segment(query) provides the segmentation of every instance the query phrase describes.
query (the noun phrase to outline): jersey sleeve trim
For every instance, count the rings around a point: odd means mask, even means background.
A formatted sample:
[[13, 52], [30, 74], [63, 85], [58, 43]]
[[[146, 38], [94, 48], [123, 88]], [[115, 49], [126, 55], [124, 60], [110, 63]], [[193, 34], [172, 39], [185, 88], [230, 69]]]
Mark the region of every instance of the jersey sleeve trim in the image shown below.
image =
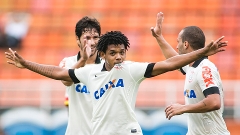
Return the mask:
[[144, 77], [149, 78], [153, 77], [152, 74], [153, 68], [155, 64], [156, 63], [152, 63], [148, 64], [148, 65], [145, 72]]
[[69, 75], [75, 84], [77, 83], [81, 83], [80, 82], [75, 75], [74, 70], [75, 69], [69, 69], [68, 71]]
[[212, 87], [205, 89], [203, 92], [204, 96], [207, 97], [208, 95], [215, 94], [220, 94], [219, 89], [218, 87]]
[[183, 68], [180, 68], [180, 72], [184, 75], [186, 75], [185, 70], [184, 72]]

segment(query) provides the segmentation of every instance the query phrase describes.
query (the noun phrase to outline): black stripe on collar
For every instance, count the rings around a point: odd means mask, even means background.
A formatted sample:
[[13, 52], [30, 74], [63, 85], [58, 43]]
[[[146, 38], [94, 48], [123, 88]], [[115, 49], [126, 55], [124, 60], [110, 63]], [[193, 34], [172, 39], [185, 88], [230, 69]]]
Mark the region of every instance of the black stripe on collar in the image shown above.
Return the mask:
[[208, 59], [207, 55], [206, 57], [203, 57], [197, 60], [193, 63], [192, 67], [196, 68], [201, 62], [202, 60], [207, 59]]
[[103, 67], [101, 71], [107, 71], [106, 66], [105, 68], [105, 64], [104, 62]]

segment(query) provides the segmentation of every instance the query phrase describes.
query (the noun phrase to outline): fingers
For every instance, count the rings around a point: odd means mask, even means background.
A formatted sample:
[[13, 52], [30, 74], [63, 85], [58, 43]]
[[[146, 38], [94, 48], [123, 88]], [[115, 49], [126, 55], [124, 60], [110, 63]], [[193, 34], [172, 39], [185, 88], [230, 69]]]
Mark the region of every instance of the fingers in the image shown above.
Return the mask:
[[157, 25], [156, 23], [157, 26], [162, 24], [162, 23], [164, 19], [163, 13], [161, 12], [160, 11], [157, 15]]
[[223, 39], [225, 37], [223, 36], [219, 38], [215, 41], [217, 43]]
[[15, 63], [11, 61], [7, 61], [7, 63], [15, 66]]
[[170, 106], [167, 106], [165, 110], [166, 118], [170, 120], [173, 115], [173, 112], [172, 105], [168, 105]]

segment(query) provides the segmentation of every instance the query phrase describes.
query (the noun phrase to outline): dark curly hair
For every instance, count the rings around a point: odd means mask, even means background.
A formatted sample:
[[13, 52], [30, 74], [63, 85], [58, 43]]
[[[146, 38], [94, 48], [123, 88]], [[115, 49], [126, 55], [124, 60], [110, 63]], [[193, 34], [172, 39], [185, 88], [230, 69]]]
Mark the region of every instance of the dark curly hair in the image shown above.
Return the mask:
[[108, 32], [100, 37], [99, 42], [98, 40], [97, 50], [100, 52], [101, 51], [105, 53], [106, 53], [107, 47], [110, 45], [115, 44], [113, 45], [118, 45], [123, 44], [126, 50], [128, 50], [129, 47], [130, 49], [130, 44], [128, 38], [123, 34], [119, 31], [112, 31]]
[[199, 27], [195, 26], [187, 26], [189, 27], [185, 27], [183, 30], [183, 32], [181, 36], [182, 40], [182, 42], [187, 41], [188, 41], [188, 42], [193, 49], [195, 50], [203, 48], [205, 44], [205, 36], [203, 32]]
[[93, 29], [96, 29], [100, 36], [101, 34], [101, 29], [100, 24], [97, 20], [97, 19], [86, 16], [84, 17], [77, 22], [75, 29], [75, 34], [79, 39], [83, 33], [87, 31], [89, 31]]

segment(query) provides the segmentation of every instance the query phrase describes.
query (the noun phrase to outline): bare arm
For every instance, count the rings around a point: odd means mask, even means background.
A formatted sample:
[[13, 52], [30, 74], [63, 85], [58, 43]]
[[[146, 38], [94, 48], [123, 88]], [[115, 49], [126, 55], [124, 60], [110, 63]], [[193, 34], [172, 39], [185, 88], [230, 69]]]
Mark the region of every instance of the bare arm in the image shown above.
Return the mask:
[[152, 75], [154, 76], [170, 71], [178, 69], [200, 58], [205, 56], [209, 56], [225, 50], [225, 48], [223, 47], [227, 46], [227, 41], [222, 42], [220, 41], [224, 38], [222, 35], [222, 37], [207, 45], [203, 48], [192, 52], [187, 54], [179, 55], [178, 54], [167, 42], [163, 37], [161, 28], [162, 30], [163, 12], [162, 14], [161, 12], [157, 14], [157, 19], [155, 28], [151, 27], [152, 34], [156, 39], [164, 55], [167, 59], [165, 61], [159, 62], [156, 63], [153, 69]]
[[166, 119], [167, 117], [170, 121], [171, 117], [172, 117], [176, 115], [180, 115], [184, 113], [203, 113], [212, 111], [220, 109], [221, 105], [221, 100], [219, 94], [213, 94], [209, 95], [201, 101], [195, 104], [184, 105], [178, 104], [174, 104], [167, 106], [165, 110], [166, 115]]
[[152, 34], [156, 39], [158, 43], [159, 47], [160, 45], [161, 50], [165, 57], [166, 58], [168, 58], [178, 55], [178, 54], [172, 47], [164, 38], [162, 34], [162, 23], [164, 19], [163, 13], [161, 12], [157, 14], [156, 26], [155, 27], [151, 27]]
[[19, 68], [26, 68], [41, 75], [57, 80], [73, 81], [72, 80], [68, 73], [68, 69], [64, 69], [57, 66], [49, 65], [45, 65], [36, 63], [29, 61], [28, 61], [24, 59], [15, 51], [15, 52], [10, 49], [9, 48], [10, 52], [5, 52], [5, 57], [12, 61], [6, 61], [10, 64], [14, 65]]
[[[81, 57], [74, 66], [70, 67], [73, 69], [80, 68], [80, 67], [84, 67], [85, 65], [87, 60], [82, 57]], [[74, 83], [71, 81], [67, 81], [61, 80], [62, 83], [66, 86], [70, 86]], [[65, 62], [64, 59], [61, 63], [62, 63], [62, 65], [60, 64], [60, 67], [63, 68], [65, 67]]]
[[214, 43], [212, 42], [208, 45], [203, 48], [186, 54], [178, 55], [175, 56], [167, 59], [164, 61], [157, 62], [154, 66], [152, 73], [152, 76], [154, 76], [165, 73], [166, 72], [178, 69], [202, 57], [211, 55], [215, 54], [219, 52], [225, 51], [225, 48], [226, 44], [219, 44], [218, 40], [221, 40], [219, 39], [214, 42]]

